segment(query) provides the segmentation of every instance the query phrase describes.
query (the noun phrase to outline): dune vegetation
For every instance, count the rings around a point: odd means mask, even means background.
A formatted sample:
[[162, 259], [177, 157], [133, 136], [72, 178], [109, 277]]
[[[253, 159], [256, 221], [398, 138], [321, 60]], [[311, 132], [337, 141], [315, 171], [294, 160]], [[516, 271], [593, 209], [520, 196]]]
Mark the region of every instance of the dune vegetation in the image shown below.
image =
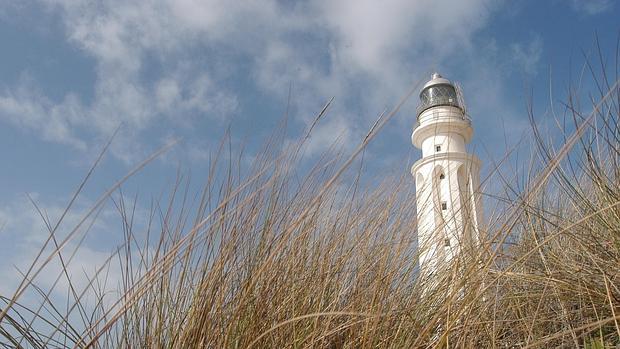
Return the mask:
[[[411, 348], [423, 347], [510, 348], [572, 347], [577, 348], [612, 348], [620, 345], [620, 140], [618, 75], [590, 68], [597, 88], [584, 99], [581, 92], [570, 90], [563, 105], [556, 105], [553, 116], [561, 127], [560, 140], [551, 141], [538, 128], [532, 111], [532, 155], [520, 168], [511, 168], [510, 153], [493, 163], [484, 184], [494, 181], [501, 190], [491, 193], [483, 190], [488, 209], [480, 248], [456, 259], [451, 267], [427, 280], [417, 274], [416, 255], [425, 244], [416, 242], [415, 189], [409, 172], [369, 184], [362, 179], [361, 162], [367, 145], [398, 110], [382, 114], [353, 151], [335, 147], [301, 170], [305, 143], [312, 134], [313, 123], [297, 143], [285, 146], [285, 126], [274, 134], [249, 166], [242, 164], [241, 155], [229, 150], [226, 136], [212, 158], [208, 178], [201, 193], [190, 192], [187, 178], [181, 175], [165, 199], [153, 202], [143, 225], [135, 226], [136, 202], [121, 191], [124, 181], [167, 149], [153, 154], [103, 194], [77, 225], [61, 236], [56, 233], [64, 217], [49, 225], [48, 239], [14, 294], [0, 295], [0, 346], [8, 348]], [[119, 247], [84, 288], [73, 284], [68, 268], [76, 251], [64, 248], [81, 237], [105, 204], [115, 207], [125, 241], [119, 241]], [[65, 303], [51, 297], [52, 289], [38, 287], [37, 278], [50, 262], [59, 260], [64, 268], [55, 280], [68, 285]], [[111, 289], [102, 281], [111, 267], [120, 270], [122, 282]], [[99, 158], [74, 194], [76, 198], [98, 164]], [[38, 302], [21, 302], [26, 291], [38, 296]], [[329, 102], [316, 118], [315, 123], [329, 116]]]

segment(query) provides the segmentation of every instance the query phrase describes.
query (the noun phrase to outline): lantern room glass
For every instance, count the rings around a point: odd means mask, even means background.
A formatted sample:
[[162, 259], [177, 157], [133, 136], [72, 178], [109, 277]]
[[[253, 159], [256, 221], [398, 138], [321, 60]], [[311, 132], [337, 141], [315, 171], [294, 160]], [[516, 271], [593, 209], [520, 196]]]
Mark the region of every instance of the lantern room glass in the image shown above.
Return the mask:
[[451, 106], [460, 107], [458, 101], [457, 94], [455, 89], [453, 85], [447, 84], [440, 84], [431, 86], [425, 89], [421, 92], [420, 97], [421, 103], [418, 108], [418, 114], [431, 107], [438, 106], [446, 105]]

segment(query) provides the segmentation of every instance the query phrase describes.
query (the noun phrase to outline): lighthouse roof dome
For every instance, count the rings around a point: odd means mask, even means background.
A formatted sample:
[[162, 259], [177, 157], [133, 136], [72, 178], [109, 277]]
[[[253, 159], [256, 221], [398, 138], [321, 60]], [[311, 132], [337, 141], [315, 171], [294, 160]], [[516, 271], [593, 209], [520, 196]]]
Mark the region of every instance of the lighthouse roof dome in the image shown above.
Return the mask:
[[439, 73], [436, 72], [432, 74], [431, 80], [428, 81], [424, 86], [422, 90], [434, 85], [445, 84], [452, 85], [452, 83], [447, 79], [441, 76]]

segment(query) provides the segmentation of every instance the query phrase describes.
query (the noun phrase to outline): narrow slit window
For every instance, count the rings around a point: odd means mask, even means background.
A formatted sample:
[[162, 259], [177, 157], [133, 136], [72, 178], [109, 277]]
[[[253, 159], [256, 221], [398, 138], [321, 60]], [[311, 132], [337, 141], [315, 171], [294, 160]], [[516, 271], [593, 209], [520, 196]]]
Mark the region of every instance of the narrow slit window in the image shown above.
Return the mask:
[[440, 145], [436, 145], [435, 148], [436, 148], [436, 152], [440, 152], [441, 150], [441, 146]]
[[441, 205], [441, 209], [443, 210], [447, 210], [447, 202], [442, 202]]

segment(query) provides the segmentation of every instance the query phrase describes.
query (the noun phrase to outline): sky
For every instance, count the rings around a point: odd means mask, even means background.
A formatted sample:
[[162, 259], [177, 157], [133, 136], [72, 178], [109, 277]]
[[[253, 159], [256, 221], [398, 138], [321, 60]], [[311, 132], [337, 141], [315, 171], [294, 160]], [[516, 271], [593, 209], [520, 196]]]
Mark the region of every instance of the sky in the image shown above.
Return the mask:
[[[470, 147], [483, 161], [483, 173], [511, 147], [531, 134], [527, 112], [528, 103], [533, 105], [537, 122], [550, 123], [550, 103], [566, 102], [567, 90], [579, 77], [585, 60], [596, 55], [595, 37], [599, 40], [603, 55], [611, 63], [620, 31], [620, 5], [612, 0], [550, 0], [546, 1], [458, 0], [315, 1], [121, 0], [0, 0], [0, 183], [0, 294], [9, 293], [23, 268], [48, 235], [31, 199], [55, 222], [105, 143], [119, 129], [103, 161], [84, 189], [61, 229], [71, 228], [106, 189], [152, 152], [175, 141], [176, 145], [123, 187], [127, 193], [138, 193], [147, 199], [169, 188], [179, 169], [200, 183], [206, 179], [209, 158], [228, 129], [233, 147], [244, 147], [244, 159], [249, 162], [288, 111], [290, 141], [297, 139], [329, 99], [335, 98], [325, 118], [318, 124], [306, 148], [308, 158], [322, 154], [336, 141], [350, 152], [363, 138], [379, 114], [394, 107], [408, 91], [437, 71], [461, 85], [476, 134]], [[416, 92], [378, 135], [364, 156], [369, 174], [405, 173], [420, 154], [411, 144], [410, 135], [415, 122]], [[92, 235], [76, 258], [77, 271], [96, 268], [120, 242], [118, 221], [110, 202], [103, 209]]]

